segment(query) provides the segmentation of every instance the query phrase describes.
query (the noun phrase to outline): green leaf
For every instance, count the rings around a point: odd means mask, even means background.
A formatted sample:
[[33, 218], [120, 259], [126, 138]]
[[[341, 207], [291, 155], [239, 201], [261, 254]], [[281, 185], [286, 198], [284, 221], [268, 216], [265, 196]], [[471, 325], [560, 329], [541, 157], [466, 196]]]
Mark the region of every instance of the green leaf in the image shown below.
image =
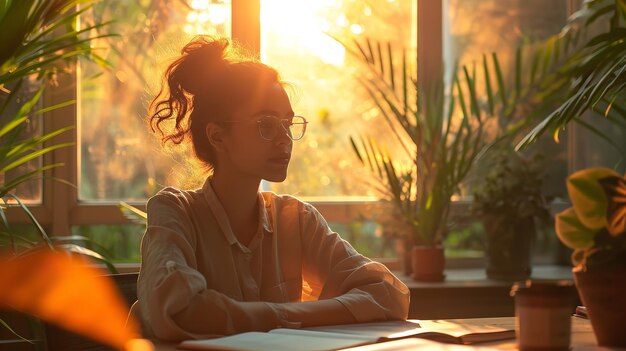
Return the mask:
[[521, 94], [522, 84], [521, 77], [522, 65], [522, 61], [521, 57], [522, 55], [521, 51], [521, 47], [516, 48], [515, 67], [515, 97], [518, 98]]
[[34, 342], [22, 336], [10, 327], [4, 320], [0, 318], [0, 325], [1, 325], [5, 328], [12, 334], [19, 338], [20, 339], [25, 341], [31, 344], [34, 344]]
[[37, 228], [38, 232], [44, 241], [50, 249], [54, 250], [52, 242], [48, 236], [43, 228], [32, 213], [24, 203], [15, 195], [9, 193], [6, 196], [13, 198], [27, 215], [31, 221], [35, 226]]
[[500, 94], [502, 104], [506, 106], [507, 100], [503, 75], [500, 66], [496, 53], [492, 53], [492, 59], [496, 75], [498, 86], [498, 90]]
[[19, 185], [27, 181], [31, 180], [37, 175], [42, 173], [47, 170], [57, 167], [62, 166], [64, 163], [56, 163], [40, 167], [32, 171], [22, 174], [15, 178], [8, 181], [0, 187], [0, 197], [6, 196], [10, 191], [14, 189]]
[[19, 142], [12, 145], [12, 149], [0, 158], [0, 164], [5, 164], [12, 160], [16, 157], [28, 151], [33, 150], [47, 141], [67, 131], [74, 129], [73, 125], [68, 127], [61, 128], [39, 137], [33, 137], [22, 142]]
[[594, 168], [584, 169], [576, 172], [569, 176], [567, 182], [567, 187], [572, 206], [579, 221], [585, 226], [591, 230], [599, 230], [606, 227], [606, 220], [607, 202], [605, 194], [598, 180], [604, 178], [611, 176], [621, 176], [612, 169], [598, 167]]
[[147, 218], [147, 213], [123, 201], [119, 201], [119, 207], [123, 214], [132, 221], [139, 224], [146, 224]]
[[22, 157], [15, 161], [14, 161], [0, 169], [0, 172], [6, 172], [12, 169], [24, 164], [29, 161], [52, 151], [62, 148], [72, 146], [75, 144], [73, 143], [61, 143], [44, 148], [28, 154]]
[[[596, 9], [586, 21], [584, 26], [589, 26], [595, 21], [603, 15], [607, 14], [614, 11], [615, 7], [611, 4], [610, 4], [597, 9]], [[618, 2], [620, 1], [616, 1], [614, 2]]]
[[[395, 87], [396, 85], [395, 80], [395, 76], [393, 58], [391, 48], [391, 44], [387, 42], [387, 54], [388, 68], [390, 80], [390, 83], [393, 91], [394, 90], [395, 92]], [[382, 62], [382, 57], [381, 60]]]
[[594, 237], [595, 231], [590, 229], [580, 222], [573, 208], [569, 208], [557, 214], [555, 220], [555, 224], [556, 234], [563, 244], [572, 249], [590, 249], [594, 244]]
[[484, 53], [482, 57], [483, 59], [483, 68], [485, 83], [486, 93], [488, 101], [489, 111], [490, 115], [494, 115], [495, 114], [494, 105], [493, 90], [492, 92], [490, 72], [487, 60], [487, 57]]
[[15, 118], [11, 120], [0, 128], [0, 137], [4, 136], [7, 133], [13, 130], [25, 122], [28, 118], [27, 116], [23, 116], [21, 117]]
[[613, 236], [626, 235], [626, 177], [615, 176], [600, 179], [599, 182], [603, 189], [607, 198], [608, 202], [606, 215], [607, 219], [607, 231]]
[[88, 257], [106, 265], [110, 272], [117, 275], [118, 272], [114, 265], [108, 260], [98, 253], [94, 251], [76, 244], [62, 244], [57, 246], [59, 248], [66, 251], [82, 255]]
[[[8, 220], [3, 206], [0, 206], [0, 216], [4, 225], [8, 232], [8, 235], [11, 247], [11, 251], [12, 253], [16, 253], [16, 248], [15, 239], [13, 234], [10, 228], [10, 225]], [[6, 205], [6, 201], [2, 195], [2, 199]]]

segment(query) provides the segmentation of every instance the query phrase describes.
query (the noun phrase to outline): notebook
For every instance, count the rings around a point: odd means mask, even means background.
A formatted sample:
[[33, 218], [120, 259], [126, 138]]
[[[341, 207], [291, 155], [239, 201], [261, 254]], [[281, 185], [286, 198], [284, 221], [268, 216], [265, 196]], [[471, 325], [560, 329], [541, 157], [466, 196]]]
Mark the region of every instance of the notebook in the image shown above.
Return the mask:
[[288, 329], [284, 328], [274, 329], [267, 332], [249, 332], [213, 339], [183, 341], [177, 348], [188, 350], [274, 350], [278, 351], [287, 350], [311, 351], [332, 350], [371, 344], [387, 341], [414, 337], [455, 344], [471, 344], [481, 342], [508, 339], [515, 337], [514, 329], [504, 328], [500, 326], [467, 324], [460, 322], [437, 320], [428, 321], [408, 320], [326, 326], [300, 329]]

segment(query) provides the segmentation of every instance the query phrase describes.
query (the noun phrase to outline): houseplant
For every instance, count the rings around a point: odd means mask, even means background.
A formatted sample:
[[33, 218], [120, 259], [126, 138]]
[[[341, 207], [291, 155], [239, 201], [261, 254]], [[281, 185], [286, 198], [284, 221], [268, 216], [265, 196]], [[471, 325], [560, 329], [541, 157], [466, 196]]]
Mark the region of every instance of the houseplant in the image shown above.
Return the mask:
[[572, 206], [556, 216], [556, 231], [559, 238], [565, 245], [573, 249], [572, 260], [574, 267], [574, 278], [580, 296], [587, 309], [599, 345], [626, 347], [626, 335], [623, 331], [623, 317], [626, 313], [626, 239], [626, 177], [608, 168], [589, 168], [574, 173], [568, 177], [567, 186]]
[[[626, 120], [626, 104], [624, 99], [626, 74], [626, 3], [622, 0], [585, 0], [582, 4], [581, 9], [571, 16], [567, 24], [558, 35], [549, 40], [553, 43], [551, 53], [545, 58], [548, 62], [557, 60], [558, 56], [563, 56], [559, 69], [554, 72], [543, 82], [542, 95], [547, 98], [558, 96], [561, 102], [519, 142], [518, 149], [536, 141], [545, 131], [552, 132], [557, 140], [559, 132], [572, 121], [606, 138], [593, 127], [580, 118], [585, 112], [592, 111], [620, 128], [624, 128]], [[582, 45], [576, 45], [573, 50], [561, 51], [588, 33], [594, 34]]]
[[[533, 103], [536, 91], [531, 82], [540, 81], [547, 69], [521, 75], [522, 56], [542, 58], [543, 52], [530, 50], [529, 55], [523, 55], [520, 47], [508, 76], [503, 75], [497, 55], [483, 55], [482, 65], [467, 67], [453, 73], [449, 82], [442, 77], [420, 88], [414, 70], [403, 55], [399, 61], [393, 57], [391, 47], [367, 41], [362, 45], [356, 40], [354, 50], [347, 46], [348, 51], [361, 59], [367, 69], [358, 77], [394, 137], [390, 143], [382, 143], [368, 135], [350, 138], [353, 149], [361, 163], [373, 173], [374, 181], [370, 184], [382, 195], [383, 201], [391, 205], [391, 221], [384, 222], [405, 238], [406, 247], [412, 247], [413, 257], [419, 261], [420, 252], [433, 252], [434, 261], [428, 263], [414, 262], [413, 278], [419, 280], [442, 280], [444, 260], [442, 242], [447, 230], [452, 196], [460, 193], [459, 187], [475, 162], [497, 141], [514, 136], [533, 119], [523, 112]], [[426, 268], [432, 268], [433, 272], [421, 272]]]
[[[470, 168], [473, 161], [485, 147], [483, 123], [475, 94], [474, 77], [466, 68], [464, 80], [455, 77], [449, 89], [458, 91], [456, 96], [451, 90], [448, 95], [444, 96], [444, 81], [430, 84], [428, 88], [418, 93], [418, 84], [404, 58], [400, 67], [393, 60], [389, 46], [387, 58], [383, 57], [381, 45], [377, 45], [378, 51], [372, 50], [372, 45], [368, 39], [366, 47], [356, 44], [363, 60], [371, 70], [359, 78], [399, 144], [400, 153], [392, 154], [387, 147], [368, 136], [349, 139], [359, 160], [373, 172], [377, 181], [374, 186], [391, 206], [392, 224], [397, 232], [405, 233], [406, 249], [411, 248], [411, 269], [414, 280], [437, 281], [443, 280], [444, 258], [442, 240], [445, 234], [452, 196]], [[462, 117], [454, 118], [456, 103], [461, 105]], [[463, 97], [466, 91], [470, 97]], [[393, 73], [398, 72], [399, 78]]]
[[[25, 249], [42, 244], [53, 250], [57, 249], [90, 255], [113, 267], [98, 254], [71, 242], [76, 241], [85, 242], [85, 237], [49, 237], [33, 215], [16, 194], [16, 189], [22, 184], [40, 178], [45, 171], [63, 165], [59, 163], [36, 162], [42, 157], [58, 149], [70, 146], [73, 144], [53, 142], [58, 135], [69, 132], [73, 127], [67, 127], [40, 134], [31, 126], [43, 123], [36, 118], [50, 111], [76, 103], [69, 101], [49, 106], [41, 102], [44, 90], [57, 84], [56, 76], [73, 67], [75, 60], [82, 57], [106, 64], [89, 45], [91, 40], [112, 35], [99, 32], [107, 23], [100, 23], [77, 30], [75, 23], [79, 15], [89, 9], [74, 10], [81, 0], [60, 0], [54, 1], [27, 0], [23, 1], [5, 1], [0, 8], [0, 31], [7, 34], [0, 39], [0, 198], [4, 202], [0, 208], [0, 216], [4, 229], [0, 235], [9, 244], [4, 247], [13, 255], [19, 254]], [[36, 228], [40, 241], [32, 242], [11, 230], [10, 219], [5, 212], [6, 206], [19, 206], [25, 211]]]
[[548, 205], [541, 191], [542, 177], [538, 154], [531, 158], [527, 158], [509, 148], [503, 148], [493, 153], [486, 165], [488, 170], [484, 179], [474, 192], [474, 198], [471, 207], [473, 214], [481, 218], [487, 239], [486, 266], [486, 271], [488, 278], [498, 280], [507, 280], [511, 281], [522, 280], [530, 276], [531, 272], [531, 250], [537, 231], [536, 227], [538, 219], [547, 224], [551, 218]]
[[[89, 243], [86, 238], [77, 236], [49, 237], [28, 208], [15, 193], [18, 187], [26, 182], [39, 179], [46, 171], [63, 165], [59, 163], [38, 162], [42, 157], [58, 149], [70, 146], [72, 144], [55, 142], [55, 136], [71, 131], [72, 126], [38, 134], [38, 127], [43, 121], [37, 118], [45, 113], [74, 103], [70, 101], [48, 106], [41, 99], [45, 89], [58, 84], [57, 76], [72, 68], [77, 57], [85, 57], [104, 63], [90, 46], [90, 40], [109, 35], [97, 32], [107, 24], [101, 23], [78, 29], [74, 26], [78, 16], [89, 8], [75, 10], [81, 0], [21, 0], [0, 2], [0, 32], [4, 34], [0, 39], [0, 198], [2, 202], [0, 206], [0, 253], [16, 260], [44, 247], [51, 250], [88, 256], [108, 265], [111, 270], [116, 271], [113, 266], [99, 254], [86, 248]], [[18, 206], [25, 211], [34, 226], [38, 236], [34, 241], [12, 229], [10, 216], [6, 210], [9, 206]], [[9, 326], [5, 321], [0, 320], [0, 325]]]

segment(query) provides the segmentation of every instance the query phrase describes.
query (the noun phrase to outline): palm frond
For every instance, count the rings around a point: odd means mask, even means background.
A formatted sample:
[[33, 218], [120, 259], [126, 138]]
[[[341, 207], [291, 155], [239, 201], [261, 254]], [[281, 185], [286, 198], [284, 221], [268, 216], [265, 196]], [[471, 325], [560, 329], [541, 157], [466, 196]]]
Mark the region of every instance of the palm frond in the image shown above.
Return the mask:
[[[352, 148], [360, 162], [370, 170], [383, 188], [381, 195], [396, 205], [396, 210], [404, 215], [404, 221], [414, 228], [417, 242], [434, 244], [445, 230], [451, 197], [477, 160], [496, 144], [511, 139], [533, 120], [536, 115], [518, 112], [520, 105], [528, 106], [535, 103], [539, 89], [534, 87], [544, 82], [558, 67], [558, 61], [566, 51], [564, 43], [551, 42], [550, 44], [521, 47], [517, 50], [512, 68], [506, 71], [512, 77], [506, 77], [497, 54], [483, 55], [482, 65], [461, 68], [460, 72], [454, 71], [451, 82], [439, 81], [420, 91], [416, 77], [408, 70], [404, 53], [400, 61], [396, 61], [388, 44], [386, 56], [381, 51], [382, 45], [366, 39], [361, 43], [355, 40], [355, 49], [347, 47], [347, 51], [362, 61], [366, 70], [358, 78], [400, 148], [413, 162], [411, 170], [400, 172], [395, 166], [400, 154], [382, 152], [382, 147], [369, 136], [350, 138]], [[495, 117], [502, 128], [494, 135], [485, 135], [485, 124]], [[525, 66], [531, 68], [531, 74], [523, 76]], [[478, 78], [484, 79], [484, 87], [479, 89]], [[563, 38], [572, 41], [573, 34], [569, 34]], [[552, 84], [563, 83], [553, 78]]]
[[[607, 113], [616, 105], [624, 105], [624, 99], [617, 98], [623, 93], [626, 86], [626, 15], [624, 1], [604, 0], [587, 1], [583, 2], [583, 8], [568, 19], [568, 24], [560, 34], [550, 39], [556, 42], [564, 41], [566, 47], [573, 28], [580, 27], [579, 33], [586, 31], [590, 25], [602, 18], [608, 18], [610, 24], [609, 29], [596, 35], [590, 39], [581, 47], [568, 54], [558, 72], [547, 81], [544, 91], [544, 96], [556, 96], [560, 94], [565, 96], [558, 106], [533, 128], [517, 145], [517, 149], [525, 147], [536, 140], [546, 132], [551, 132], [557, 141], [560, 129], [586, 112], [593, 109], [598, 102], [605, 100], [612, 101], [607, 107]], [[626, 120], [626, 114], [621, 116]]]

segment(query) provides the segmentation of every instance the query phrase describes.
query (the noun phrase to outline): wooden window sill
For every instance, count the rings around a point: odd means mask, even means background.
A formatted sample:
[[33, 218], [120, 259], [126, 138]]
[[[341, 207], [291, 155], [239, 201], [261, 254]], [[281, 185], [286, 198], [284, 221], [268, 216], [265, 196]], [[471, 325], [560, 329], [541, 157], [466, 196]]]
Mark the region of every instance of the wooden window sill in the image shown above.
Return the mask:
[[[510, 295], [510, 291], [514, 282], [498, 281], [487, 279], [484, 268], [471, 268], [467, 269], [445, 269], [446, 279], [442, 282], [417, 282], [399, 272], [394, 272], [410, 288], [411, 298], [409, 313], [409, 318], [428, 319], [475, 318], [501, 316], [514, 316], [514, 300]], [[572, 284], [572, 267], [549, 265], [533, 266], [531, 279], [564, 281]], [[572, 308], [581, 303], [577, 300]], [[573, 284], [571, 289], [575, 290]]]

